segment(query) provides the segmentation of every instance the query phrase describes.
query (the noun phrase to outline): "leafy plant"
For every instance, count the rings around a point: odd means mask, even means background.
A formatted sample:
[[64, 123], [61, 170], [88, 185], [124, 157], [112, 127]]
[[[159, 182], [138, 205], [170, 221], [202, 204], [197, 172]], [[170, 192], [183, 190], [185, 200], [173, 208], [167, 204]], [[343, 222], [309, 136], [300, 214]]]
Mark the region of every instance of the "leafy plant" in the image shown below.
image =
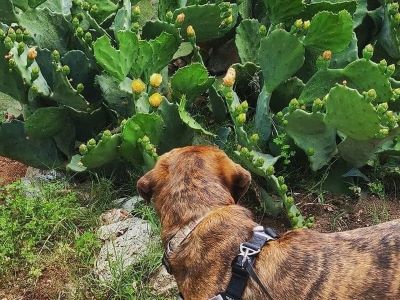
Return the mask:
[[[159, 1], [157, 7], [152, 7], [151, 1], [101, 1], [66, 0], [62, 5], [54, 0], [26, 2], [7, 0], [0, 3], [1, 28], [0, 91], [12, 98], [7, 100], [6, 118], [0, 120], [0, 154], [40, 167], [55, 167], [80, 172], [116, 165], [121, 161], [146, 170], [153, 166], [159, 155], [175, 147], [197, 143], [201, 134], [204, 140], [222, 146], [235, 144], [237, 151], [229, 151], [232, 156], [259, 177], [264, 201], [268, 201], [270, 192], [276, 194], [294, 227], [310, 226], [312, 222], [300, 214], [282, 177], [273, 175], [283, 166], [290, 167], [293, 156], [301, 162], [308, 160], [311, 170], [316, 171], [327, 167], [333, 159], [346, 162], [349, 168], [361, 168], [382, 157], [400, 155], [394, 139], [400, 134], [399, 120], [400, 76], [395, 64], [400, 58], [399, 34], [400, 16], [398, 3], [388, 0], [370, 5], [364, 0], [336, 1], [278, 1], [274, 0], [218, 1]], [[186, 63], [176, 70], [177, 61]]]

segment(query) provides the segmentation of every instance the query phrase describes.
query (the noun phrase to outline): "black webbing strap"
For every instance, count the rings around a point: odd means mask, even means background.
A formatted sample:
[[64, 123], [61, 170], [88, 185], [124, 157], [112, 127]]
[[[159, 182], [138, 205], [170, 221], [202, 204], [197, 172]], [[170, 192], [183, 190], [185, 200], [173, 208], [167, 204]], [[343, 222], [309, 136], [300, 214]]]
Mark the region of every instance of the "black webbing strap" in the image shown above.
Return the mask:
[[[258, 254], [268, 241], [277, 239], [279, 236], [273, 229], [269, 228], [264, 229], [262, 226], [254, 228], [251, 240], [240, 245], [240, 254], [232, 261], [232, 275], [226, 291], [217, 295], [209, 300], [241, 300], [244, 292], [247, 286], [248, 280], [250, 278], [256, 282], [264, 293], [266, 297], [265, 299], [273, 300], [270, 294], [255, 272], [253, 267], [256, 258]], [[171, 270], [167, 255], [164, 254], [163, 263], [169, 273]], [[181, 293], [177, 298], [183, 300]]]
[[245, 289], [246, 289], [249, 277], [251, 277], [260, 287], [269, 299], [272, 299], [269, 293], [254, 271], [253, 267], [256, 258], [261, 249], [268, 241], [276, 239], [279, 236], [270, 228], [265, 229], [261, 227], [256, 227], [253, 232], [253, 236], [249, 242], [241, 244], [240, 249], [240, 253], [234, 260], [232, 264], [232, 277], [225, 292], [220, 294], [224, 300], [241, 300]]

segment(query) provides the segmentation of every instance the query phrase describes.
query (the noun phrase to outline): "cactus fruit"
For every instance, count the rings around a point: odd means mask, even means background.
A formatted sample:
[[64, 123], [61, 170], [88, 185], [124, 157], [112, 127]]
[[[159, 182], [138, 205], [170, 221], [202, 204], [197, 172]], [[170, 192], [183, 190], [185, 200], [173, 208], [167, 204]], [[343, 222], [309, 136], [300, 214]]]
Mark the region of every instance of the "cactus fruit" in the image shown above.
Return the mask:
[[162, 75], [158, 73], [155, 73], [150, 76], [150, 85], [155, 88], [161, 87], [160, 86], [162, 82]]
[[156, 93], [152, 94], [149, 98], [149, 101], [150, 105], [156, 108], [159, 107], [163, 99], [162, 95], [158, 93]]
[[35, 60], [37, 56], [37, 52], [35, 47], [32, 47], [31, 49], [30, 47], [27, 53], [27, 58], [30, 60]]
[[133, 93], [136, 94], [140, 94], [145, 91], [146, 87], [145, 83], [140, 79], [134, 79], [133, 81], [132, 79], [131, 88]]
[[223, 79], [223, 84], [228, 87], [233, 87], [234, 84], [236, 79], [236, 70], [232, 67], [230, 67], [227, 72], [224, 78]]

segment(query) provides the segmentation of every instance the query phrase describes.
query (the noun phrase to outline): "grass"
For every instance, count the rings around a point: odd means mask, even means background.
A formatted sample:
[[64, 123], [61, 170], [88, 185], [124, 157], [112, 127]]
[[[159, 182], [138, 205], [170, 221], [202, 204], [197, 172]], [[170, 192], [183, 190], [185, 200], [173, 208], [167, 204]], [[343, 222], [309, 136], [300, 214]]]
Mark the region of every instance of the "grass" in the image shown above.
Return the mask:
[[390, 214], [386, 203], [382, 202], [380, 205], [378, 205], [374, 203], [371, 206], [368, 210], [368, 213], [370, 217], [373, 224], [374, 225], [376, 225], [390, 220]]
[[[112, 208], [112, 201], [123, 195], [126, 189], [115, 190], [111, 180], [100, 178], [95, 179], [74, 189], [73, 184], [60, 181], [47, 183], [39, 182], [29, 185], [19, 182], [0, 188], [0, 264], [0, 298], [6, 297], [12, 299], [28, 294], [30, 299], [108, 299], [112, 300], [123, 299], [153, 299], [160, 300], [168, 298], [153, 295], [148, 283], [150, 277], [160, 265], [162, 254], [162, 245], [156, 237], [148, 250], [138, 263], [123, 272], [116, 272], [112, 281], [106, 283], [99, 281], [92, 271], [97, 253], [102, 245], [95, 233], [99, 225], [99, 216], [105, 211]], [[141, 203], [133, 213], [150, 222], [154, 236], [159, 236], [160, 226], [154, 211], [148, 204]]]

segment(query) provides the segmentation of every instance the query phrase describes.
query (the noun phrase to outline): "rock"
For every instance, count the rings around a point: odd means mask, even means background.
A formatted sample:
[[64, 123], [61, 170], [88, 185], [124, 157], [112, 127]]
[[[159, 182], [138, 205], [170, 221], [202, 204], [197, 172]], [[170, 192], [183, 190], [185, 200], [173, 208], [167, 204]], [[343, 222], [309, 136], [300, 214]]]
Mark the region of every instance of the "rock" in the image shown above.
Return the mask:
[[138, 196], [134, 196], [132, 197], [128, 197], [120, 198], [114, 201], [114, 205], [117, 207], [119, 207], [129, 212], [131, 212], [134, 210], [138, 203], [144, 201], [144, 200], [142, 197]]
[[122, 221], [127, 219], [131, 216], [129, 212], [123, 209], [112, 209], [104, 213], [100, 216], [100, 221], [102, 225], [108, 225]]
[[117, 237], [121, 236], [124, 234], [141, 219], [139, 219], [135, 217], [130, 217], [124, 220], [118, 221], [115, 222], [115, 223], [104, 225], [99, 228], [97, 232], [97, 236], [102, 240], [104, 241], [109, 240], [113, 240]]
[[65, 175], [55, 170], [43, 170], [31, 167], [28, 167], [24, 178], [25, 178], [29, 180], [49, 181], [53, 181], [53, 180], [65, 178]]
[[164, 295], [171, 294], [177, 292], [177, 285], [174, 276], [170, 275], [167, 271], [164, 266], [160, 266], [157, 270], [155, 274], [150, 278], [150, 285], [154, 291], [157, 295]]
[[131, 217], [127, 219], [116, 223], [101, 227], [98, 232], [100, 238], [106, 241], [105, 242], [98, 256], [95, 267], [95, 272], [101, 281], [109, 281], [114, 277], [119, 275], [130, 266], [139, 261], [142, 256], [147, 252], [151, 238], [151, 227], [149, 223], [141, 219], [135, 217]]

